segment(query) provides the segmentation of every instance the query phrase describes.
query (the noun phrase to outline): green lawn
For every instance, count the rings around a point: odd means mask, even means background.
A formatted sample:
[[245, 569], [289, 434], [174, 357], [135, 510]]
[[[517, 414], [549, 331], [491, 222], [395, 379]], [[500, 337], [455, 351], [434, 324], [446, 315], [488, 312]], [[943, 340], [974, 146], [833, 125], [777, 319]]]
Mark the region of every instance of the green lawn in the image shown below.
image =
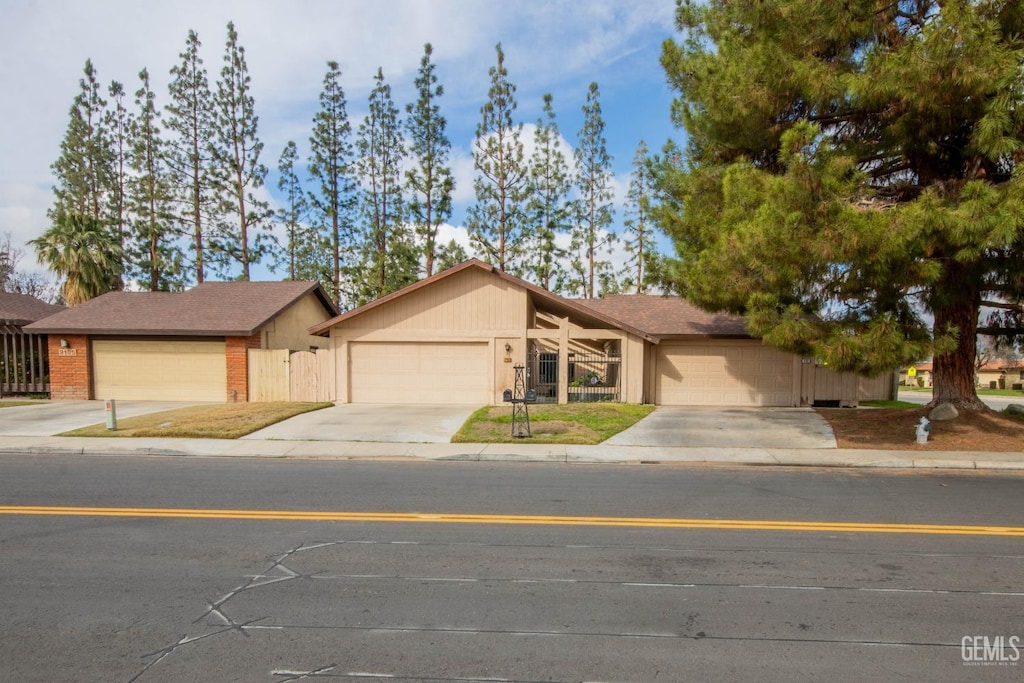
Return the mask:
[[632, 425], [653, 411], [655, 406], [614, 403], [575, 403], [566, 405], [533, 404], [528, 407], [532, 434], [529, 438], [511, 437], [511, 421], [512, 409], [510, 405], [485, 407], [475, 412], [452, 438], [453, 443], [528, 443], [551, 444], [597, 444]]
[[922, 407], [918, 404], [906, 401], [894, 400], [866, 400], [858, 402], [861, 406], [881, 408], [917, 408]]
[[270, 402], [266, 403], [240, 403], [210, 406], [195, 406], [117, 420], [118, 430], [108, 431], [104, 423], [63, 433], [58, 436], [113, 437], [155, 437], [235, 439], [299, 414], [332, 406], [333, 403]]
[[0, 408], [5, 408], [29, 405], [43, 405], [49, 403], [49, 401], [43, 400], [12, 400], [4, 399], [0, 401]]
[[[976, 393], [980, 396], [1000, 396], [1019, 397], [1024, 398], [1024, 391], [1008, 389], [996, 389], [978, 388]], [[933, 388], [929, 387], [922, 388], [916, 387], [910, 387], [900, 386], [899, 391], [911, 391], [923, 393], [931, 393]]]

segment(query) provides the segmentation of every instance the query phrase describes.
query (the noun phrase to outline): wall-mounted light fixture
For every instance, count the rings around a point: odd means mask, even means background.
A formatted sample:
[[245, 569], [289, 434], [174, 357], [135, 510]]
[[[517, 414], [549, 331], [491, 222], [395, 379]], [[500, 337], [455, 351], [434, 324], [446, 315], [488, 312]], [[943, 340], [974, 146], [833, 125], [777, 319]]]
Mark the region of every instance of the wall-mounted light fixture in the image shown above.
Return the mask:
[[59, 343], [61, 348], [69, 348], [70, 344], [68, 340], [63, 338], [61, 338]]
[[506, 343], [504, 347], [506, 354], [511, 353], [512, 349], [512, 348], [511, 344], [507, 343]]

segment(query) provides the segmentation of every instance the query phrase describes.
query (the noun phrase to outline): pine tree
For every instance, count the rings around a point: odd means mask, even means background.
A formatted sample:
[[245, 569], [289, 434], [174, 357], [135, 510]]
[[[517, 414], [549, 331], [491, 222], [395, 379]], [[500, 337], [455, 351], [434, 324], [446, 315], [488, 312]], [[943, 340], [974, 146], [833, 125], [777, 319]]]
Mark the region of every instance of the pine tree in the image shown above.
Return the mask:
[[473, 154], [475, 171], [474, 186], [477, 201], [468, 211], [468, 231], [472, 244], [482, 252], [484, 259], [501, 270], [520, 275], [523, 270], [522, 260], [528, 234], [525, 205], [528, 194], [529, 170], [524, 160], [523, 146], [521, 140], [522, 124], [514, 124], [513, 116], [517, 107], [515, 96], [516, 87], [509, 79], [500, 42], [496, 47], [497, 63], [489, 71], [491, 82], [487, 101], [481, 109], [482, 119], [476, 130]]
[[204, 239], [214, 209], [211, 194], [212, 179], [211, 175], [212, 163], [210, 150], [213, 140], [213, 104], [206, 71], [198, 52], [201, 45], [197, 33], [189, 30], [185, 51], [180, 54], [180, 64], [172, 68], [169, 89], [170, 101], [166, 108], [165, 127], [171, 135], [167, 152], [167, 162], [171, 171], [178, 208], [178, 221], [187, 227], [192, 241], [192, 257], [195, 281], [202, 284], [206, 275], [206, 244]]
[[352, 215], [355, 203], [354, 159], [351, 139], [351, 128], [346, 111], [346, 97], [340, 81], [341, 73], [338, 63], [330, 60], [319, 99], [320, 107], [313, 120], [313, 133], [310, 139], [311, 155], [309, 161], [309, 174], [318, 187], [309, 196], [314, 214], [313, 222], [328, 239], [332, 274], [325, 286], [340, 307], [342, 303], [342, 268], [343, 256], [351, 252], [353, 233]]
[[651, 201], [651, 175], [648, 166], [648, 149], [644, 140], [640, 140], [632, 164], [633, 168], [626, 197], [627, 202], [623, 245], [628, 256], [623, 272], [622, 288], [637, 294], [646, 294], [655, 282], [658, 257], [656, 243], [654, 237], [654, 228], [649, 219], [649, 209]]
[[130, 129], [132, 175], [128, 182], [129, 203], [134, 220], [132, 260], [136, 265], [133, 270], [142, 288], [151, 291], [167, 291], [182, 288], [181, 273], [182, 256], [177, 244], [178, 231], [174, 215], [172, 182], [166, 163], [166, 151], [161, 135], [159, 115], [147, 70], [143, 69], [139, 74], [141, 84], [135, 95], [137, 110]]
[[54, 207], [47, 214], [54, 223], [67, 214], [78, 214], [102, 221], [107, 219], [106, 211], [111, 183], [111, 159], [109, 137], [104, 124], [106, 102], [102, 97], [97, 74], [91, 60], [87, 60], [83, 70], [84, 76], [79, 82], [80, 89], [71, 106], [68, 126], [60, 147], [60, 155], [51, 167], [56, 178]]
[[294, 141], [289, 141], [281, 154], [278, 165], [279, 176], [278, 187], [283, 196], [283, 204], [277, 213], [278, 222], [284, 227], [287, 238], [286, 253], [289, 280], [317, 280], [326, 286], [331, 283], [330, 270], [328, 259], [328, 245], [320, 233], [308, 224], [309, 208], [305, 191], [295, 169], [295, 164], [298, 160], [298, 150]]
[[274, 244], [273, 234], [266, 220], [270, 212], [268, 205], [253, 194], [264, 184], [267, 170], [259, 161], [263, 146], [258, 137], [258, 124], [244, 49], [239, 43], [233, 22], [229, 22], [222, 69], [214, 98], [215, 132], [212, 150], [216, 166], [215, 181], [224, 218], [209, 245], [221, 271], [227, 274], [235, 261], [241, 266], [241, 280], [250, 280], [250, 266], [273, 252]]
[[359, 170], [361, 183], [362, 251], [354, 293], [358, 303], [364, 303], [387, 294], [415, 281], [418, 269], [411, 234], [405, 224], [401, 178], [401, 166], [404, 150], [398, 111], [392, 99], [390, 86], [385, 82], [382, 69], [377, 70], [374, 87], [369, 97], [369, 111], [359, 128], [356, 145], [359, 153]]
[[433, 275], [438, 250], [437, 237], [439, 228], [450, 217], [452, 209], [451, 198], [455, 185], [448, 162], [451, 146], [445, 132], [446, 120], [441, 114], [437, 100], [444, 92], [434, 73], [435, 66], [431, 60], [432, 46], [427, 42], [415, 82], [419, 100], [406, 106], [406, 127], [410, 140], [410, 151], [415, 164], [406, 174], [406, 182], [410, 197], [408, 208], [410, 221], [414, 224], [424, 262], [426, 277]]
[[670, 83], [681, 94], [672, 107], [673, 119], [688, 130], [686, 155], [666, 157], [657, 175], [662, 203], [656, 218], [674, 240], [678, 251], [677, 284], [701, 307], [747, 314], [751, 333], [782, 349], [820, 358], [836, 369], [878, 373], [934, 354], [934, 400], [982, 410], [973, 385], [979, 310], [986, 300], [999, 305], [1024, 300], [1024, 188], [1020, 150], [1024, 148], [1024, 115], [1020, 106], [1024, 83], [1024, 7], [1016, 0], [958, 3], [936, 1], [813, 3], [791, 0], [739, 3], [713, 0], [704, 4], [682, 3], [676, 21], [686, 37], [682, 43], [666, 42], [661, 59]]
[[[127, 168], [130, 162], [129, 134], [132, 124], [132, 118], [124, 103], [126, 94], [122, 83], [113, 80], [108, 88], [109, 106], [104, 115], [104, 126], [107, 132], [110, 158], [110, 187], [107, 211], [110, 222], [118, 239], [122, 254], [129, 260], [129, 255], [126, 248], [129, 218], [127, 214], [126, 200], [128, 179]], [[119, 290], [124, 288], [124, 273], [132, 267], [130, 261], [125, 261], [115, 272], [111, 273], [113, 288]]]
[[585, 298], [593, 298], [614, 286], [612, 268], [608, 253], [609, 248], [616, 238], [612, 231], [613, 209], [611, 201], [613, 197], [611, 164], [612, 159], [607, 150], [598, 84], [591, 82], [583, 108], [584, 122], [578, 136], [578, 144], [574, 152], [576, 168], [576, 187], [578, 194], [575, 223], [571, 243], [573, 273], [569, 286], [574, 293]]
[[464, 262], [469, 258], [464, 248], [453, 239], [446, 244], [441, 246], [437, 249], [436, 264], [436, 272], [441, 272]]
[[565, 156], [561, 149], [560, 133], [555, 118], [552, 94], [543, 95], [543, 116], [539, 119], [535, 130], [534, 149], [530, 162], [530, 196], [527, 205], [527, 214], [532, 227], [530, 254], [528, 261], [528, 271], [540, 286], [551, 291], [558, 291], [564, 283], [565, 273], [561, 263], [566, 255], [565, 249], [558, 244], [558, 238], [567, 233], [570, 226], [572, 205], [568, 197], [571, 187], [570, 175]]

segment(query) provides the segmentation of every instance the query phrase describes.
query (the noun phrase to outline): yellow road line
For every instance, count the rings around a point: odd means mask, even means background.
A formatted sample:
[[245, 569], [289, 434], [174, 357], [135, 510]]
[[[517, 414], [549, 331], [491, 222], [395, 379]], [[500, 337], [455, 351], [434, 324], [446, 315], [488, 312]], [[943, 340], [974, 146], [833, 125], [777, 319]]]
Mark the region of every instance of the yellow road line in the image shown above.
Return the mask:
[[1003, 536], [1024, 536], [1024, 527], [841, 522], [762, 520], [675, 519], [671, 518], [511, 515], [427, 513], [341, 512], [150, 508], [71, 507], [39, 506], [0, 506], [0, 515], [143, 517], [198, 519], [376, 522], [407, 523], [447, 523], [527, 525], [628, 527], [799, 531], [849, 533], [937, 534], [954, 535]]

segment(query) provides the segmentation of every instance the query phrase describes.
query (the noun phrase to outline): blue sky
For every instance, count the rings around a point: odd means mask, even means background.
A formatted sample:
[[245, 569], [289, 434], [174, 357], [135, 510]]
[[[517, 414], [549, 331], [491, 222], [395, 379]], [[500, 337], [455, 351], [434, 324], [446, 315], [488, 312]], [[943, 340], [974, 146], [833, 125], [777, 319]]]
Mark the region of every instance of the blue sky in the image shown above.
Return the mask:
[[[581, 107], [590, 81], [598, 81], [619, 200], [623, 199], [636, 146], [641, 138], [656, 152], [669, 137], [681, 138], [668, 119], [671, 99], [658, 58], [663, 40], [673, 36], [673, 0], [529, 0], [504, 4], [485, 0], [297, 0], [293, 2], [175, 0], [160, 3], [94, 0], [34, 2], [0, 0], [0, 87], [5, 94], [0, 110], [0, 235], [9, 232], [17, 248], [47, 228], [46, 210], [52, 202], [50, 165], [56, 157], [85, 59], [92, 58], [103, 84], [118, 79], [131, 94], [137, 87], [139, 69], [149, 68], [160, 105], [165, 104], [168, 70], [176, 63], [189, 29], [198, 31], [211, 83], [220, 69], [227, 21], [234, 21], [247, 56], [264, 148], [262, 162], [272, 170], [287, 140], [296, 140], [302, 157], [308, 153], [308, 139], [327, 60], [339, 61], [354, 130], [363, 118], [374, 72], [381, 66], [399, 109], [414, 98], [413, 82], [425, 42], [432, 42], [438, 77], [447, 92], [441, 102], [453, 148], [452, 163], [458, 185], [450, 235], [463, 241], [465, 209], [473, 199], [471, 145], [489, 84], [487, 70], [495, 61], [494, 44], [503, 43], [510, 80], [518, 86], [518, 119], [529, 126], [541, 115], [543, 93], [551, 92], [569, 157], [582, 121]], [[22, 268], [35, 268], [35, 254], [27, 249]], [[276, 193], [275, 177], [267, 179], [271, 197]]]

